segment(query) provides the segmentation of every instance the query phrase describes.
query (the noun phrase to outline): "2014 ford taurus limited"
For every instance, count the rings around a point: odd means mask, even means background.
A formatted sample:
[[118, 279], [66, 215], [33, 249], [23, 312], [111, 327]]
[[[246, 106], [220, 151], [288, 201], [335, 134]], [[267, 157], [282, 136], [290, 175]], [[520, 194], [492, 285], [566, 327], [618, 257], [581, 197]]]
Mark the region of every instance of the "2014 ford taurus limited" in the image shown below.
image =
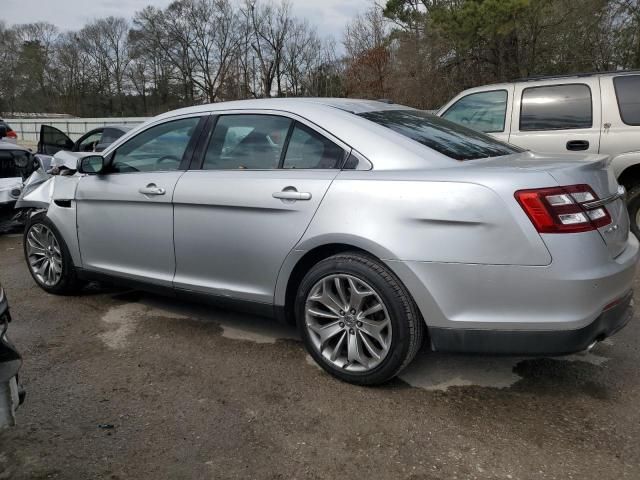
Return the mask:
[[328, 372], [351, 383], [376, 384], [392, 378], [410, 362], [426, 338], [432, 350], [520, 354], [558, 354], [579, 351], [622, 328], [631, 316], [631, 290], [639, 243], [630, 233], [623, 193], [603, 156], [537, 155], [415, 109], [381, 102], [338, 99], [271, 99], [222, 103], [187, 108], [158, 116], [121, 137], [100, 155], [89, 153], [79, 160], [77, 175], [54, 177], [23, 200], [36, 210], [25, 229], [24, 254], [33, 278], [46, 292], [69, 295], [90, 279], [109, 279], [179, 296], [200, 298], [296, 322], [308, 352]]

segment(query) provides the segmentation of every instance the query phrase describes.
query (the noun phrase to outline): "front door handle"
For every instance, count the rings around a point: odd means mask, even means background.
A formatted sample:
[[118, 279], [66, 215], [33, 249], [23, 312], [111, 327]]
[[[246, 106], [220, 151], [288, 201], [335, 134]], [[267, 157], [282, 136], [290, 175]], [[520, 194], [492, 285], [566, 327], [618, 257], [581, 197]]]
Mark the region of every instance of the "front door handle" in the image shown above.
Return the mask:
[[571, 140], [573, 141], [568, 141], [566, 145], [566, 149], [570, 151], [581, 151], [588, 150], [589, 146], [589, 142], [585, 140]]
[[152, 183], [150, 184], [149, 184], [145, 187], [139, 189], [139, 193], [143, 194], [144, 195], [152, 196], [165, 195], [166, 191], [164, 188], [158, 187], [154, 184]]
[[289, 187], [278, 192], [275, 192], [272, 194], [273, 198], [280, 199], [284, 201], [299, 201], [297, 200], [306, 201], [311, 200], [312, 194], [308, 192], [299, 192], [295, 189]]

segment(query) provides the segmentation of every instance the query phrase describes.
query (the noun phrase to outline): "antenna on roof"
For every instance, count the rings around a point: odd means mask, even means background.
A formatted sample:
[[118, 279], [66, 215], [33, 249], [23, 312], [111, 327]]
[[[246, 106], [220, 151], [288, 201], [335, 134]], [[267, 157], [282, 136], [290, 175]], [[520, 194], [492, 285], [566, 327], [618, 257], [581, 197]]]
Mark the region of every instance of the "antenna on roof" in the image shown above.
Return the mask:
[[388, 104], [394, 104], [394, 101], [390, 99], [382, 98], [384, 99], [379, 99], [376, 101]]

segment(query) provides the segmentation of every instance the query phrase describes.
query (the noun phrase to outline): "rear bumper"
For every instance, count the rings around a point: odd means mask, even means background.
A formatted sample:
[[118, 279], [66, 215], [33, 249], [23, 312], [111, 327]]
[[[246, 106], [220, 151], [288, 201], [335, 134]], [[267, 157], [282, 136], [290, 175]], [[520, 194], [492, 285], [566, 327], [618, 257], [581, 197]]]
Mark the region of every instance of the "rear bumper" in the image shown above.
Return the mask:
[[600, 341], [614, 334], [625, 326], [633, 316], [633, 305], [632, 292], [628, 292], [620, 302], [597, 317], [592, 323], [579, 329], [569, 330], [526, 331], [520, 330], [490, 330], [443, 328], [431, 328], [429, 332], [433, 348], [438, 351], [499, 354], [536, 355], [556, 355], [572, 353], [585, 350], [595, 341]]

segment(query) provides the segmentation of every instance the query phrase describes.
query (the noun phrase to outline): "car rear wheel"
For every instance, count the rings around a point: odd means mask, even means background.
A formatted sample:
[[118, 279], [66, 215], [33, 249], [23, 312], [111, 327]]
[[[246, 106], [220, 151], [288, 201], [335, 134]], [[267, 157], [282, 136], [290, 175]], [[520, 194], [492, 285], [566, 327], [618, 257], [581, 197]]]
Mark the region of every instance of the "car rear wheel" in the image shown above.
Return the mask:
[[637, 186], [630, 189], [627, 194], [627, 203], [630, 220], [630, 227], [632, 232], [640, 239], [640, 186]]
[[25, 229], [23, 242], [25, 258], [30, 272], [35, 281], [41, 288], [49, 293], [63, 295], [77, 293], [83, 285], [77, 278], [76, 272], [67, 247], [62, 237], [51, 221], [47, 218], [45, 212], [33, 216], [28, 220]]
[[296, 316], [299, 329], [308, 352], [321, 367], [339, 379], [352, 383], [366, 385], [380, 384], [396, 376], [414, 357], [422, 343], [424, 324], [415, 304], [398, 278], [382, 263], [370, 257], [357, 253], [345, 253], [330, 257], [316, 264], [307, 274], [301, 283], [296, 300]]

